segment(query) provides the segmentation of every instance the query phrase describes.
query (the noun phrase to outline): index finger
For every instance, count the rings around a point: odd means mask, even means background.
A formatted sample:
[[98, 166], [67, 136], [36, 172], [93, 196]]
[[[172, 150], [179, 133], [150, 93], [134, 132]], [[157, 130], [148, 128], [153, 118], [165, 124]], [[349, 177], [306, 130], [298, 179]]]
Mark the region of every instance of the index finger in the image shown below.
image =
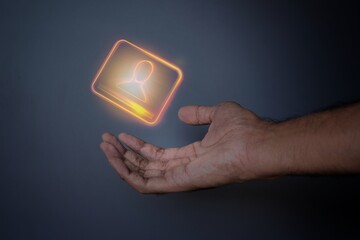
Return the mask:
[[148, 143], [141, 139], [126, 133], [122, 133], [119, 135], [119, 139], [134, 151], [146, 159], [153, 161], [157, 160], [166, 161], [178, 158], [191, 157], [198, 154], [197, 153], [200, 147], [200, 141], [196, 142], [183, 147], [175, 148], [161, 148], [152, 144]]

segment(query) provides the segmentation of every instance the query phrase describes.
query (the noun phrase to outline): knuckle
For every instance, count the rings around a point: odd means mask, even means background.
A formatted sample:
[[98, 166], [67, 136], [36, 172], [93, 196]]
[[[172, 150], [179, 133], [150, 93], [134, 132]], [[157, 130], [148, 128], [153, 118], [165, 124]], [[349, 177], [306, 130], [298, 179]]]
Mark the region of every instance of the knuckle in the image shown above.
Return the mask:
[[146, 160], [142, 159], [139, 157], [138, 156], [139, 160], [139, 167], [143, 169], [145, 169], [148, 164], [148, 162]]
[[138, 169], [138, 172], [141, 177], [145, 177], [146, 171], [142, 169]]
[[163, 156], [164, 150], [163, 148], [158, 148], [156, 149], [155, 150], [155, 159], [159, 159]]
[[160, 169], [166, 169], [168, 165], [168, 162], [166, 161], [161, 161], [160, 164]]

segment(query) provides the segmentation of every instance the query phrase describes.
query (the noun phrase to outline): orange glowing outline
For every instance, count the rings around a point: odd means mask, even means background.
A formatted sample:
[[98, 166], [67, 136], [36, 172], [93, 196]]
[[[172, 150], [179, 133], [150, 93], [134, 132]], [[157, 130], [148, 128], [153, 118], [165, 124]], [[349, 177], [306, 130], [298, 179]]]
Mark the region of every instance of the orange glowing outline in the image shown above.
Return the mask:
[[[183, 75], [182, 71], [177, 67], [169, 62], [156, 55], [145, 50], [137, 46], [126, 40], [122, 39], [116, 42], [107, 56], [105, 60], [96, 74], [94, 79], [91, 85], [91, 91], [96, 95], [100, 97], [119, 108], [125, 111], [136, 118], [149, 125], [152, 126], [156, 125], [159, 121], [167, 107], [169, 106], [170, 102], [179, 86], [182, 81]], [[110, 58], [121, 43], [126, 43], [139, 50], [174, 70], [178, 73], [178, 77], [176, 80], [174, 85], [170, 91], [161, 108], [157, 116], [153, 121], [149, 121], [145, 119], [139, 115], [131, 111], [119, 104], [107, 97], [96, 91], [95, 87], [94, 87], [97, 80], [104, 68]]]
[[[134, 82], [138, 83], [140, 86], [140, 88], [144, 96], [144, 100], [139, 98], [139, 97], [132, 94], [132, 93], [120, 88], [121, 90], [126, 92], [132, 96], [146, 103], [148, 100], [147, 95], [144, 89], [144, 85], [147, 80], [149, 79], [153, 72], [154, 68], [154, 66], [152, 62], [147, 60], [140, 60], [136, 65], [134, 69], [133, 75], [131, 79], [130, 80], [121, 82], [121, 84], [127, 83]], [[145, 79], [140, 81], [136, 79], [138, 69], [144, 62], [148, 63], [151, 67], [150, 69], [151, 69], [149, 73]]]

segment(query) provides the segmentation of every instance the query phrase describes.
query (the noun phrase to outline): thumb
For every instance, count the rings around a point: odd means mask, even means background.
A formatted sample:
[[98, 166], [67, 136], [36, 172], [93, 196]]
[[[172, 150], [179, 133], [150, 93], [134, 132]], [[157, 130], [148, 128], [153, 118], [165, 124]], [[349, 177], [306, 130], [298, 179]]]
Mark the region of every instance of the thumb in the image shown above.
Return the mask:
[[214, 113], [215, 111], [215, 107], [213, 106], [187, 106], [183, 107], [179, 110], [178, 115], [181, 121], [188, 124], [194, 125], [198, 125], [209, 124], [212, 122]]

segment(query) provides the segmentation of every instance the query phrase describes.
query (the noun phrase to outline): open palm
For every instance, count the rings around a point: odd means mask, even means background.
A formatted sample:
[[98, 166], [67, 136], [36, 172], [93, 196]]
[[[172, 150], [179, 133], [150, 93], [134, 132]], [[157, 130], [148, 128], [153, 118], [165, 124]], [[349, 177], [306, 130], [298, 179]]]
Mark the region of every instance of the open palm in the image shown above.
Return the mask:
[[128, 134], [122, 133], [118, 138], [108, 133], [104, 133], [101, 147], [110, 163], [120, 176], [135, 189], [143, 193], [154, 193], [183, 191], [217, 186], [234, 182], [239, 182], [260, 177], [264, 174], [258, 161], [252, 159], [249, 148], [253, 148], [260, 139], [256, 136], [261, 136], [268, 123], [259, 119], [256, 115], [235, 103], [229, 102], [211, 106], [191, 106], [183, 107], [179, 112], [179, 118], [187, 124], [198, 125], [210, 124], [208, 131], [203, 140], [180, 148], [160, 148]]

